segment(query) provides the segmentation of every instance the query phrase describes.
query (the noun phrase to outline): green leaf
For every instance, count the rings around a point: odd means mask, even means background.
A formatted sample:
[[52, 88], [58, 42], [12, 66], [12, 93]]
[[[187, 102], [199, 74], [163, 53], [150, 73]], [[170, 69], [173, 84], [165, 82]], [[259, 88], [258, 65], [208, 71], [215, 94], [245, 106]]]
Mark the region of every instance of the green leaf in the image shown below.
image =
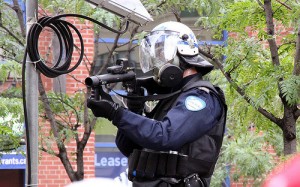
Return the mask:
[[294, 75], [289, 78], [290, 79], [285, 80], [280, 83], [280, 87], [284, 97], [288, 103], [290, 105], [294, 105], [299, 103], [300, 99], [300, 76], [294, 76]]

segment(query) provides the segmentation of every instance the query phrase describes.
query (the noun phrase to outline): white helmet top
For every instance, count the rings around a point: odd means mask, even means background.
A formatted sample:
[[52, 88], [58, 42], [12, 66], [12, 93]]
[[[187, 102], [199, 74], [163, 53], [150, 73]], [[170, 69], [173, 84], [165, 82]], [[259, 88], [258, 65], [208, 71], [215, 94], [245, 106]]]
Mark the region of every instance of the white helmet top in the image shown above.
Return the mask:
[[177, 47], [178, 53], [182, 55], [194, 55], [198, 54], [198, 43], [196, 37], [191, 29], [185, 25], [179, 22], [175, 22], [172, 21], [168, 22], [167, 22], [160, 24], [154, 28], [151, 32], [151, 34], [159, 33], [160, 32], [165, 31], [166, 33], [168, 32], [172, 32], [176, 33], [177, 37], [177, 45], [173, 46], [176, 47]]
[[180, 59], [189, 64], [193, 66], [199, 67], [200, 73], [203, 68], [202, 75], [203, 75], [209, 72], [213, 69], [213, 65], [211, 64], [199, 55], [198, 44], [196, 37], [191, 29], [185, 25], [179, 22], [170, 21], [168, 22], [162, 23], [156, 26], [141, 42], [139, 53], [141, 68], [143, 72], [147, 72], [155, 68], [161, 68], [164, 64], [173, 62], [176, 55], [180, 57]]

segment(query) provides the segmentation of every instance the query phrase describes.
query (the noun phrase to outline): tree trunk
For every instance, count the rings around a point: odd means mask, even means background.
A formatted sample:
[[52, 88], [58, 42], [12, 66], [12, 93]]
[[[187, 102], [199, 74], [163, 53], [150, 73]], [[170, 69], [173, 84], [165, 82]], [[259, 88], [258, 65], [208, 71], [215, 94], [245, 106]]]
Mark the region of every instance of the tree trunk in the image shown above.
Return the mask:
[[297, 149], [296, 132], [296, 121], [297, 119], [295, 115], [295, 109], [297, 109], [296, 106], [289, 106], [285, 105], [284, 107], [283, 126], [283, 131], [284, 149], [284, 155], [286, 155], [296, 153]]
[[296, 138], [292, 140], [288, 140], [285, 135], [284, 138], [284, 155], [288, 155], [291, 154], [296, 153], [297, 149], [296, 151], [296, 144], [297, 146], [296, 139]]

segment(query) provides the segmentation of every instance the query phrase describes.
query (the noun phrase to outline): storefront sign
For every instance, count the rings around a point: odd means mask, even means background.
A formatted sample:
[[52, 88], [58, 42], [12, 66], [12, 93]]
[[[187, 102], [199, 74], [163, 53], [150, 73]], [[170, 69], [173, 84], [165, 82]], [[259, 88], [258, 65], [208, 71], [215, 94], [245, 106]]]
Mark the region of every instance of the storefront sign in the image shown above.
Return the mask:
[[128, 159], [124, 155], [119, 152], [96, 152], [95, 157], [95, 173], [96, 177], [102, 177], [115, 178], [119, 176], [120, 176], [121, 173], [125, 172], [128, 166]]
[[26, 169], [26, 157], [24, 155], [20, 154], [3, 154], [0, 158], [0, 169]]

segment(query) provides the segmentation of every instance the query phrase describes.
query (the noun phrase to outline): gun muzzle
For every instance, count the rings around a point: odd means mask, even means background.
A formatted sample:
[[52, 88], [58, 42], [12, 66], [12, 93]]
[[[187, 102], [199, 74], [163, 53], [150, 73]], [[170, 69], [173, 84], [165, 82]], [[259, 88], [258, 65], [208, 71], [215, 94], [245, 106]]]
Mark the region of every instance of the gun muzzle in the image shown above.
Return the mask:
[[111, 83], [122, 82], [129, 81], [135, 79], [135, 74], [133, 71], [129, 71], [129, 72], [121, 74], [109, 74], [97, 75], [89, 77], [88, 76], [85, 80], [85, 83], [87, 86], [94, 87]]

